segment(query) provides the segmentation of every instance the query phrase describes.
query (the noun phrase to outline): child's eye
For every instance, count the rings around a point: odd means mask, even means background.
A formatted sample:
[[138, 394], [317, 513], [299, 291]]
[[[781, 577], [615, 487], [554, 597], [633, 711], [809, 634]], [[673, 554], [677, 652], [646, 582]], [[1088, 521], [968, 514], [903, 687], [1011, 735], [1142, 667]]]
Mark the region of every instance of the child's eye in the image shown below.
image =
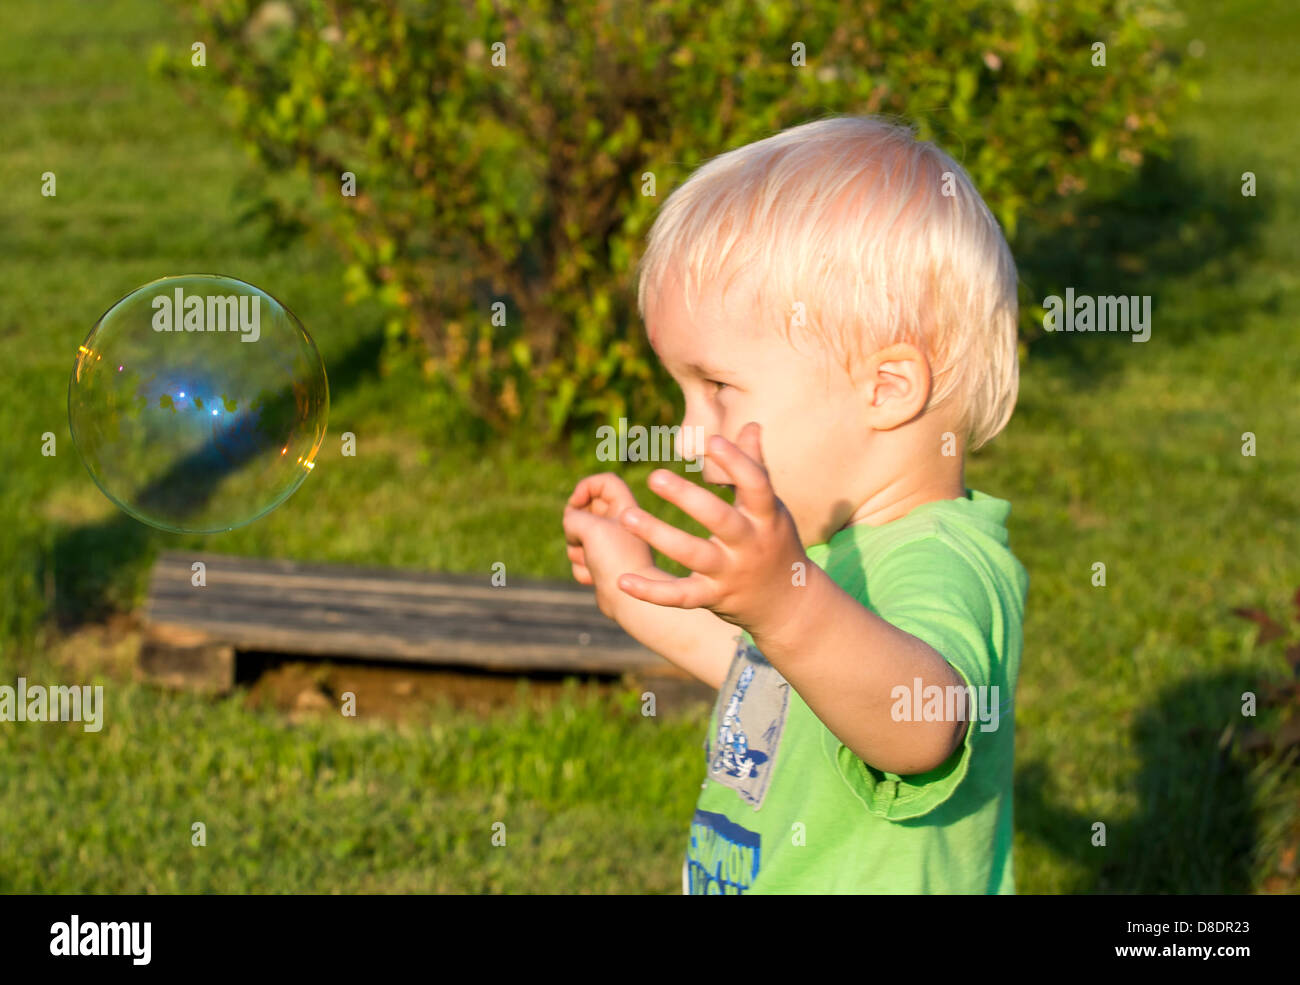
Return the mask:
[[728, 385], [728, 384], [715, 380], [707, 380], [708, 383], [715, 386], [720, 390]]

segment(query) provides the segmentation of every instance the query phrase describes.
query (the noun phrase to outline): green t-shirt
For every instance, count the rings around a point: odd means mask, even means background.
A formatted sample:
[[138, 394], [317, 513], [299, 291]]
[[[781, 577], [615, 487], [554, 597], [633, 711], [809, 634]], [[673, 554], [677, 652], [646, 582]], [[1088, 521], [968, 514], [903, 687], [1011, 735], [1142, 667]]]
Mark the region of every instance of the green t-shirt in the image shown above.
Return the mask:
[[737, 649], [712, 713], [705, 748], [706, 774], [693, 819], [683, 871], [684, 893], [1013, 893], [1012, 832], [1014, 697], [1022, 650], [1022, 621], [1029, 576], [1007, 545], [1007, 502], [967, 488], [965, 498], [927, 502], [885, 526], [847, 526], [806, 552], [839, 586], [886, 621], [929, 644], [953, 666], [971, 692], [943, 696], [939, 690], [896, 695], [896, 714], [916, 720], [950, 719], [957, 697], [968, 698], [968, 727], [963, 745], [941, 766], [924, 774], [902, 776], [872, 768], [839, 741], [754, 645], [751, 635], [737, 631]]

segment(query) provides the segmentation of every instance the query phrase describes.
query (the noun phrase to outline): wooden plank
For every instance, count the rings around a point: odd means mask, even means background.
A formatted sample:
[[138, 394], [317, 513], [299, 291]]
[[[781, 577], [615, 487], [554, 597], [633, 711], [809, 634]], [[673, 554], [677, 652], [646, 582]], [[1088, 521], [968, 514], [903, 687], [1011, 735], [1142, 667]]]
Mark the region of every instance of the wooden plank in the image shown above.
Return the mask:
[[287, 607], [327, 603], [332, 611], [349, 612], [379, 611], [396, 616], [406, 615], [415, 618], [448, 618], [488, 616], [503, 624], [520, 623], [567, 629], [577, 627], [598, 631], [605, 625], [612, 625], [595, 606], [552, 605], [516, 600], [511, 589], [500, 589], [495, 596], [469, 599], [408, 597], [400, 594], [379, 592], [335, 591], [326, 587], [300, 588], [296, 582], [288, 582], [283, 586], [253, 586], [209, 581], [207, 587], [192, 587], [187, 579], [183, 582], [177, 580], [166, 582], [155, 580], [151, 590], [151, 602], [158, 607], [196, 607], [219, 602]]
[[[515, 672], [540, 671], [618, 674], [628, 672], [675, 677], [688, 676], [642, 646], [600, 613], [590, 589], [566, 583], [512, 579], [503, 587], [492, 587], [488, 576], [442, 574], [234, 557], [198, 551], [163, 553], [153, 570], [146, 612], [146, 623], [166, 633], [193, 631], [235, 648], [308, 655], [380, 659]], [[204, 562], [206, 586], [193, 586], [191, 562]]]
[[452, 597], [496, 597], [503, 591], [518, 592], [519, 598], [594, 608], [590, 590], [571, 583], [530, 579], [509, 579], [516, 583], [508, 587], [492, 587], [488, 576], [363, 567], [232, 556], [197, 551], [192, 554], [177, 552], [164, 552], [155, 563], [154, 573], [190, 582], [192, 562], [203, 561], [210, 576], [215, 569], [233, 582], [275, 586], [287, 581], [305, 585], [316, 584], [330, 589], [371, 587], [384, 591]]

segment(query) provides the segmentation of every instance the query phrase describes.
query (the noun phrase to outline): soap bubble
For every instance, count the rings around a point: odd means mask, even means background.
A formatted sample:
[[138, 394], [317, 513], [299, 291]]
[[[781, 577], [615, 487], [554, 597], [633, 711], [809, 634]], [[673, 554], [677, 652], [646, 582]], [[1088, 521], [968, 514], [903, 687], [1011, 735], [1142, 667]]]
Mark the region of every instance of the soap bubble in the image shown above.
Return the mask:
[[271, 295], [241, 280], [213, 275], [184, 275], [158, 279], [124, 296], [101, 317], [79, 349], [69, 386], [69, 417], [73, 441], [92, 478], [109, 499], [134, 518], [167, 531], [211, 533], [240, 527], [272, 511], [298, 488], [312, 468], [325, 433], [329, 399], [326, 373], [317, 347], [296, 317]]

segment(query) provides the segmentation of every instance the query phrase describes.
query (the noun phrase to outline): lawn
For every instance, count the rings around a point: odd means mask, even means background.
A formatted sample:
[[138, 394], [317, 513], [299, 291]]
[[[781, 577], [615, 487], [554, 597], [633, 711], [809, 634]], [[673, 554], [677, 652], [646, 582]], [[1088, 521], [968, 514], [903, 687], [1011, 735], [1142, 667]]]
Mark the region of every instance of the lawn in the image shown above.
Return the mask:
[[[416, 375], [381, 358], [382, 319], [374, 308], [344, 306], [340, 261], [312, 237], [277, 238], [236, 192], [261, 179], [225, 126], [216, 99], [201, 112], [147, 70], [156, 43], [187, 49], [193, 38], [173, 5], [151, 0], [51, 1], [8, 9], [0, 39], [0, 344], [6, 373], [0, 387], [0, 682], [51, 681], [104, 684], [105, 727], [0, 724], [0, 892], [679, 892], [681, 857], [699, 780], [707, 710], [645, 718], [631, 689], [610, 700], [574, 681], [563, 701], [481, 717], [439, 706], [415, 724], [285, 716], [247, 708], [240, 694], [215, 701], [136, 685], [117, 659], [66, 645], [73, 624], [138, 607], [151, 558], [169, 547], [485, 574], [499, 560], [515, 575], [568, 578], [559, 513], [575, 481], [605, 463], [561, 456], [521, 442], [476, 449], [439, 430]], [[1031, 576], [1017, 717], [1015, 874], [1019, 893], [1297, 891], [1300, 769], [1218, 752], [1226, 727], [1242, 728], [1241, 695], [1286, 672], [1282, 639], [1262, 644], [1234, 607], [1261, 607], [1282, 621], [1300, 584], [1300, 351], [1294, 332], [1300, 312], [1300, 184], [1293, 110], [1300, 11], [1283, 2], [1222, 5], [1196, 0], [1173, 41], [1205, 43], [1202, 98], [1176, 121], [1178, 154], [1150, 164], [1129, 196], [1090, 207], [1071, 236], [1018, 246], [1022, 276], [1038, 298], [1068, 284], [1080, 293], [1152, 295], [1152, 338], [1049, 336], [1023, 362], [1021, 402], [1008, 430], [968, 464], [967, 485], [1012, 501], [1011, 540]], [[298, 314], [320, 346], [331, 375], [331, 431], [311, 478], [283, 507], [249, 528], [207, 539], [153, 533], [119, 515], [85, 474], [67, 431], [66, 394], [73, 353], [97, 317], [125, 292], [160, 275], [194, 271], [224, 272], [269, 288]], [[624, 471], [645, 506], [646, 465]], [[1257, 174], [1258, 196], [1241, 197], [1242, 172]], [[40, 196], [42, 173], [56, 173], [58, 196]], [[338, 435], [357, 435], [357, 457], [340, 454]], [[41, 455], [44, 433], [56, 435], [57, 455]], [[1106, 824], [1106, 847], [1092, 845], [1094, 823]], [[1242, 455], [1243, 433], [1255, 434], [1256, 455]], [[206, 846], [192, 846], [195, 822], [205, 825]]]

